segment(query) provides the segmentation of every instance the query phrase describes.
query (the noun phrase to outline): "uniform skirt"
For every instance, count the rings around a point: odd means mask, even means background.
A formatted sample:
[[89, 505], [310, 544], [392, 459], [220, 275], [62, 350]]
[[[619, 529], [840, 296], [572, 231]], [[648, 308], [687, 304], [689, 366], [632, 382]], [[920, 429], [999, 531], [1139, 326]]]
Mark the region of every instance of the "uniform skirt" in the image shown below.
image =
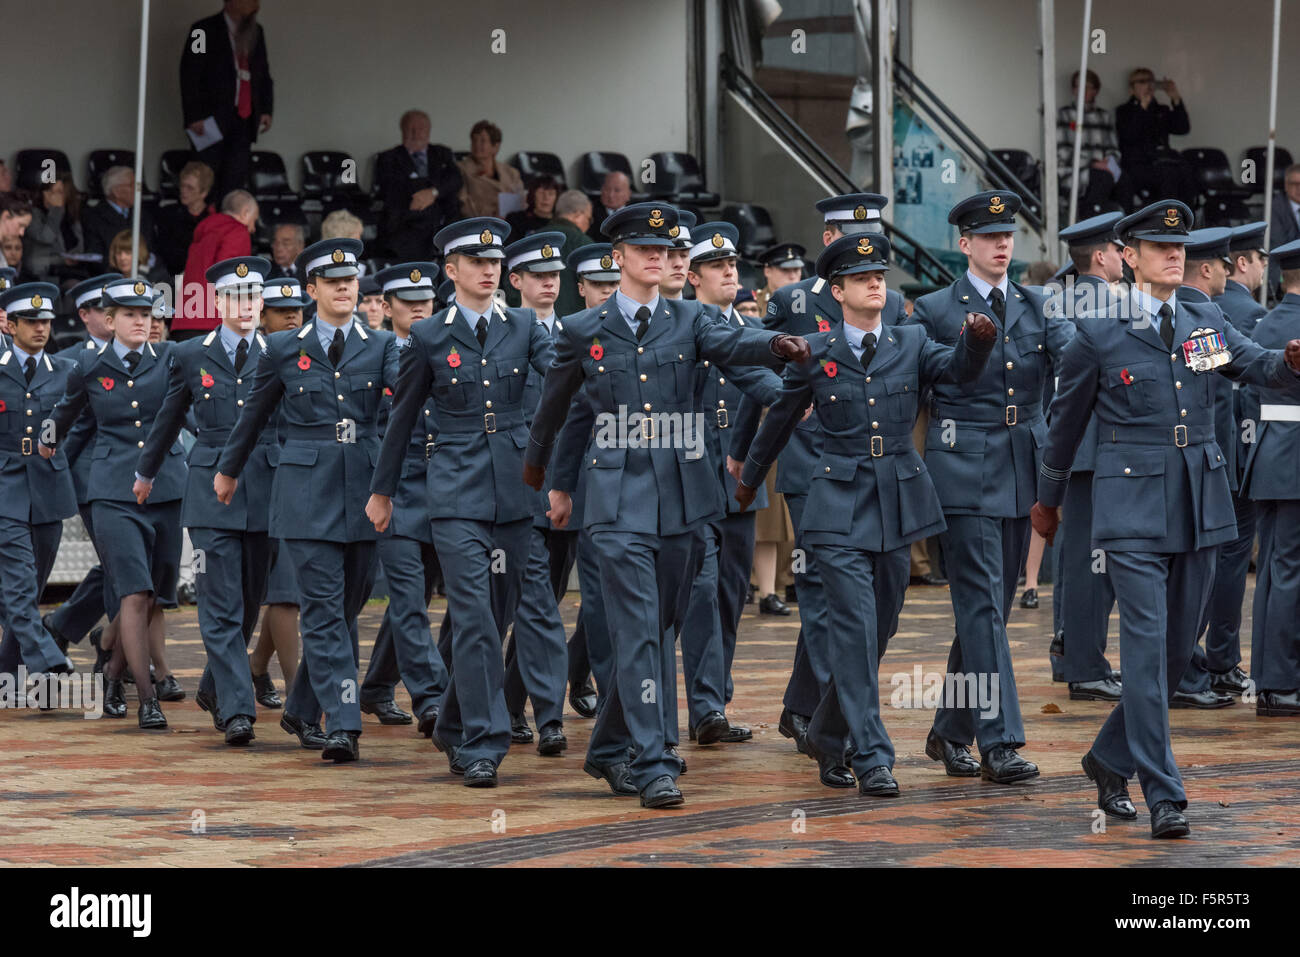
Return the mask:
[[94, 500], [91, 505], [99, 555], [105, 574], [105, 607], [110, 620], [118, 614], [122, 596], [142, 592], [152, 592], [156, 600], [164, 606], [174, 607], [183, 539], [181, 524], [181, 501], [141, 505], [109, 500]]
[[271, 539], [272, 557], [265, 604], [285, 604], [296, 605], [300, 604], [299, 590], [296, 578], [296, 572], [282, 541], [278, 539]]

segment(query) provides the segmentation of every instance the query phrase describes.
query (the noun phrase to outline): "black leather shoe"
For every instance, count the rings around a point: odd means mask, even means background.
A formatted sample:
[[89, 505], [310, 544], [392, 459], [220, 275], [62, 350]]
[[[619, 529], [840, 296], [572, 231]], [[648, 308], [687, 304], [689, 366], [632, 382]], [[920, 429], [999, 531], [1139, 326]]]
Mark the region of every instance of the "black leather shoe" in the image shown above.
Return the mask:
[[540, 756], [559, 756], [567, 747], [567, 739], [563, 731], [562, 724], [558, 722], [551, 722], [539, 730], [537, 750]]
[[364, 702], [360, 703], [360, 710], [364, 713], [373, 715], [377, 717], [381, 725], [410, 725], [413, 721], [413, 716], [396, 705], [392, 698], [384, 701]]
[[51, 614], [42, 615], [41, 623], [44, 628], [51, 636], [62, 653], [66, 654], [69, 641], [51, 622]]
[[1122, 689], [1121, 683], [1109, 677], [1093, 681], [1069, 683], [1069, 700], [1098, 701], [1116, 702], [1120, 700]]
[[585, 718], [595, 718], [598, 700], [596, 691], [589, 678], [581, 687], [575, 690], [571, 690], [569, 698], [570, 705], [577, 714]]
[[477, 788], [496, 787], [498, 782], [497, 768], [489, 759], [479, 759], [470, 764], [464, 771], [464, 786]]
[[781, 735], [794, 741], [798, 752], [811, 756], [807, 743], [807, 728], [809, 719], [793, 712], [788, 709], [784, 709], [778, 723], [778, 729]]
[[247, 745], [255, 736], [250, 717], [245, 715], [235, 715], [225, 723], [225, 740], [228, 745], [237, 746]]
[[167, 675], [162, 680], [153, 682], [156, 696], [160, 701], [174, 701], [183, 700], [186, 694], [179, 682], [174, 675]]
[[1063, 631], [1056, 631], [1049, 645], [1049, 658], [1053, 682], [1061, 683], [1065, 682], [1064, 671], [1064, 635]]
[[640, 793], [640, 802], [642, 807], [654, 809], [678, 806], [685, 802], [681, 792], [676, 786], [674, 781], [669, 775], [661, 775], [649, 783]]
[[948, 580], [942, 576], [934, 573], [929, 573], [910, 577], [909, 584], [929, 586], [944, 586], [948, 584]]
[[885, 766], [878, 766], [868, 770], [864, 776], [858, 781], [858, 787], [861, 794], [868, 796], [895, 797], [899, 795], [899, 787], [889, 768]]
[[701, 745], [709, 745], [718, 742], [731, 726], [723, 713], [715, 711], [706, 714], [694, 728], [690, 729], [690, 739], [696, 741]]
[[214, 729], [220, 732], [224, 732], [228, 724], [219, 717], [216, 695], [200, 690], [196, 692], [195, 700], [200, 710], [210, 714], [212, 718]]
[[676, 747], [667, 746], [664, 753], [666, 758], [676, 761], [680, 767], [679, 775], [687, 773], [687, 766], [685, 760], [681, 756]]
[[722, 743], [737, 743], [751, 740], [753, 736], [751, 729], [741, 726], [733, 725], [729, 725], [728, 729], [719, 740]]
[[523, 744], [530, 743], [534, 740], [534, 734], [524, 714], [520, 713], [510, 715], [511, 721], [511, 742]]
[[312, 722], [306, 722], [285, 712], [280, 719], [280, 725], [283, 730], [298, 737], [300, 744], [304, 749], [315, 750], [320, 750], [325, 747], [327, 739], [319, 724]]
[[1020, 756], [1014, 748], [1003, 746], [995, 746], [986, 754], [981, 754], [980, 774], [983, 779], [1000, 784], [1008, 784], [1036, 777], [1040, 774], [1038, 767]]
[[167, 728], [167, 722], [156, 697], [141, 701], [138, 708], [138, 728], [147, 730], [162, 729]]
[[1039, 601], [1036, 589], [1031, 588], [1024, 591], [1021, 596], [1019, 603], [1021, 608], [1031, 609], [1035, 609], [1039, 607]]
[[423, 736], [427, 738], [431, 738], [440, 712], [438, 706], [434, 706], [427, 709], [420, 715], [418, 723], [418, 732]]
[[452, 747], [443, 741], [435, 733], [430, 736], [436, 750], [446, 755], [448, 762], [449, 773], [459, 776], [463, 776], [466, 769], [459, 761], [458, 756], [458, 749]]
[[947, 776], [960, 777], [975, 777], [980, 775], [980, 765], [973, 757], [968, 746], [954, 743], [942, 738], [932, 729], [928, 734], [925, 747], [925, 754], [933, 760], [943, 762]]
[[1300, 691], [1293, 690], [1289, 691], [1265, 691], [1260, 693], [1256, 702], [1256, 716], [1281, 717], [1291, 717], [1300, 716]]
[[268, 672], [258, 675], [252, 675], [253, 687], [257, 703], [263, 707], [270, 709], [280, 709], [284, 704], [279, 696], [273, 681]]
[[1175, 691], [1170, 699], [1169, 705], [1170, 709], [1192, 709], [1211, 710], [1232, 706], [1236, 702], [1232, 695], [1208, 689], [1202, 692], [1190, 693]]
[[1131, 801], [1127, 787], [1127, 780], [1120, 775], [1110, 771], [1098, 762], [1089, 751], [1082, 757], [1081, 764], [1087, 778], [1098, 786], [1098, 806], [1107, 816], [1125, 820], [1136, 820], [1137, 812]]
[[1211, 690], [1239, 696], [1250, 689], [1250, 678], [1238, 665], [1223, 673], [1210, 672]]
[[1190, 828], [1186, 817], [1171, 800], [1161, 800], [1151, 810], [1151, 833], [1153, 838], [1177, 838], [1189, 836]]
[[821, 757], [817, 759], [819, 770], [819, 779], [824, 786], [835, 788], [851, 788], [857, 783], [850, 767], [835, 758]]
[[792, 611], [786, 603], [778, 596], [774, 592], [760, 599], [759, 606], [759, 610], [760, 614], [781, 616], [788, 616], [792, 614]]
[[120, 679], [113, 679], [105, 678], [104, 695], [104, 714], [111, 718], [123, 718], [126, 714], [126, 704], [124, 684]]
[[359, 760], [359, 733], [354, 731], [338, 730], [329, 734], [322, 751], [322, 760], [331, 760], [337, 763], [343, 763]]
[[583, 770], [592, 777], [606, 781], [613, 794], [617, 796], [633, 796], [639, 793], [631, 779], [630, 766], [625, 762], [620, 762], [601, 767], [589, 759], [584, 763]]

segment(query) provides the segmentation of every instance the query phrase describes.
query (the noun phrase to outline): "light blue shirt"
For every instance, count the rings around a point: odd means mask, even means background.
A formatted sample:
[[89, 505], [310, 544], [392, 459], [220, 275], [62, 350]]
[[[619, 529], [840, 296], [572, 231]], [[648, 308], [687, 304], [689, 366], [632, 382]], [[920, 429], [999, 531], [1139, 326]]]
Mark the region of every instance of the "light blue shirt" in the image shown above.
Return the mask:
[[125, 366], [125, 358], [127, 354], [133, 351], [142, 356], [144, 347], [143, 343], [139, 348], [133, 350], [115, 338], [112, 342], [114, 351], [118, 358], [122, 360]]
[[[965, 276], [979, 294], [991, 306], [990, 295], [994, 287], [968, 270]], [[1005, 273], [997, 287], [1002, 292], [1004, 302], [1006, 301], [1009, 285], [1008, 277]]]
[[557, 316], [553, 310], [550, 315], [544, 316], [538, 315], [538, 319], [544, 326], [551, 337], [554, 337], [554, 326]]
[[487, 318], [487, 330], [491, 330], [493, 308], [490, 303], [486, 312], [478, 313], [458, 301], [455, 305], [458, 314], [467, 324], [471, 333], [477, 337], [477, 328], [480, 318]]
[[343, 330], [345, 344], [351, 331], [353, 320], [349, 319], [343, 326], [335, 327], [322, 320], [318, 316], [314, 326], [322, 347], [327, 356], [335, 334], [336, 328]]
[[[1140, 289], [1134, 284], [1131, 288], [1137, 306], [1150, 316], [1153, 325], [1159, 332], [1159, 309], [1166, 303]], [[1167, 303], [1176, 314], [1176, 293], [1171, 292]]]
[[395, 334], [395, 340], [399, 352], [405, 349], [409, 344], [409, 338], [404, 338]]
[[236, 350], [241, 339], [247, 342], [250, 354], [252, 349], [255, 334], [255, 330], [251, 330], [246, 336], [242, 336], [230, 330], [223, 324], [220, 328], [219, 336], [221, 343], [233, 368], [235, 364]]
[[634, 336], [639, 322], [635, 317], [638, 310], [644, 306], [648, 308], [651, 316], [657, 311], [660, 299], [657, 293], [650, 302], [643, 304], [636, 301], [623, 293], [621, 289], [616, 291], [614, 295], [616, 304], [632, 332]]
[[44, 353], [44, 350], [34, 354], [28, 354], [13, 342], [11, 345], [12, 350], [18, 360], [18, 364], [20, 369], [25, 365], [28, 358], [34, 359], [39, 364]]
[[856, 358], [861, 360], [865, 347], [865, 341], [867, 337], [872, 338], [878, 347], [880, 331], [883, 327], [879, 324], [875, 330], [869, 331], [861, 329], [844, 321], [843, 331]]

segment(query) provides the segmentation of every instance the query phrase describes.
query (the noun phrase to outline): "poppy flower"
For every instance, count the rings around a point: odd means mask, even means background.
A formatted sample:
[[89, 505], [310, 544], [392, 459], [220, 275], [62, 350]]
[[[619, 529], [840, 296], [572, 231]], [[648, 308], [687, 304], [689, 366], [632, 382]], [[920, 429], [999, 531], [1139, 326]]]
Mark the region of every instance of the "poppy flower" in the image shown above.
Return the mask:
[[1121, 371], [1121, 378], [1125, 385], [1131, 385], [1133, 381], [1132, 377], [1127, 368], [1126, 368]]
[[311, 360], [309, 356], [304, 353], [301, 353], [297, 364], [298, 368], [305, 371], [309, 369], [311, 365]]
[[590, 355], [593, 360], [600, 361], [603, 357], [604, 351], [598, 339], [593, 339], [589, 352]]
[[833, 361], [828, 361], [823, 363], [823, 370], [827, 377], [832, 378], [836, 377], [838, 372], [837, 362]]
[[210, 388], [214, 385], [215, 381], [212, 375], [201, 369], [201, 383], [204, 388]]
[[98, 380], [105, 391], [110, 391], [114, 388], [115, 382], [111, 377], [103, 377]]
[[817, 319], [817, 328], [818, 332], [824, 332], [829, 331], [830, 327], [829, 321], [823, 318], [819, 317]]
[[447, 358], [447, 364], [452, 368], [458, 368], [461, 364], [461, 358], [458, 350], [453, 346]]
[[7, 411], [7, 406], [4, 400], [0, 400], [0, 413]]

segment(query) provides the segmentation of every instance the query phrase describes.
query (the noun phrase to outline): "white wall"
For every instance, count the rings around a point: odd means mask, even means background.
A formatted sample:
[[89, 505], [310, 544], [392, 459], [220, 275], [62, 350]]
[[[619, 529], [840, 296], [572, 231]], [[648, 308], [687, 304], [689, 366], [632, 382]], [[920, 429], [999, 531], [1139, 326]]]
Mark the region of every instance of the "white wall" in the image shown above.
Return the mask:
[[[1089, 56], [1089, 65], [1103, 82], [1098, 103], [1111, 110], [1128, 98], [1127, 75], [1136, 66], [1145, 66], [1177, 82], [1190, 115], [1191, 134], [1170, 139], [1173, 147], [1218, 146], [1236, 163], [1245, 147], [1264, 144], [1267, 135], [1268, 79], [1271, 50], [1272, 0], [1234, 0], [1228, 5], [1211, 0], [1093, 0], [1093, 27], [1105, 29], [1106, 54]], [[1039, 155], [1038, 3], [1033, 0], [912, 0], [913, 66], [919, 76], [991, 147], [1017, 147]], [[1300, 58], [1288, 54], [1300, 37], [1300, 5], [1284, 2], [1279, 83], [1278, 144], [1300, 157], [1300, 112], [1294, 95], [1300, 88]], [[1069, 100], [1069, 77], [1079, 63], [1083, 0], [1055, 0], [1058, 105]]]
[[[569, 167], [586, 150], [611, 149], [626, 153], [634, 162], [653, 151], [687, 149], [686, 0], [654, 0], [654, 4], [580, 0], [452, 2], [448, 0], [263, 0], [259, 18], [265, 28], [276, 97], [274, 128], [257, 145], [282, 154], [296, 186], [298, 156], [311, 149], [342, 149], [357, 158], [368, 187], [370, 154], [398, 143], [397, 117], [410, 106], [431, 114], [434, 141], [467, 150], [470, 126], [485, 116], [503, 129], [502, 159], [522, 149], [556, 152]], [[76, 182], [85, 189], [85, 156], [94, 148], [132, 148], [135, 141], [140, 3], [136, 0], [0, 0], [5, 52], [0, 72], [0, 152], [10, 163], [19, 148], [60, 148], [70, 155]], [[163, 150], [187, 147], [181, 121], [178, 67], [189, 24], [220, 9], [220, 0], [153, 0], [146, 130], [146, 182], [156, 186], [158, 157]], [[506, 54], [491, 53], [491, 32], [505, 29]]]

